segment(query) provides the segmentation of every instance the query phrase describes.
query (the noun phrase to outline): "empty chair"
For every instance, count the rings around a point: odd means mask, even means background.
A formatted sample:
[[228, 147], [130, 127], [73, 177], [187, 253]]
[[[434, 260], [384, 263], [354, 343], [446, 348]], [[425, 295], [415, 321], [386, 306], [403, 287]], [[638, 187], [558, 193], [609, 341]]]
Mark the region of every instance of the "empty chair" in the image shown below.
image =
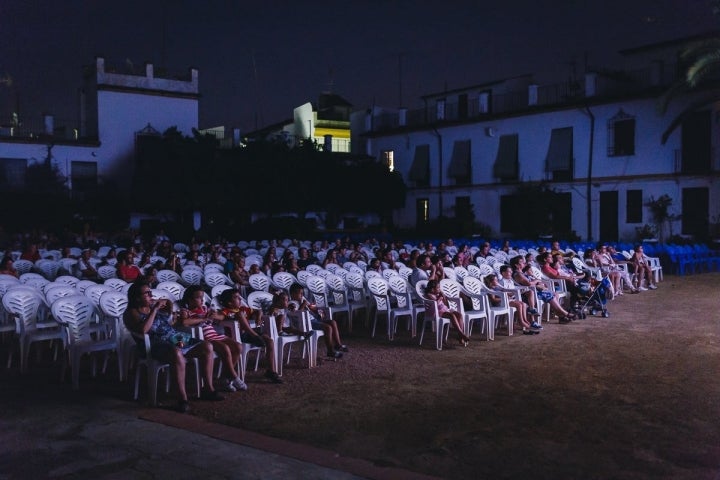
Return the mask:
[[[486, 297], [484, 300], [488, 318], [486, 340], [494, 340], [494, 334], [499, 322], [499, 318], [505, 318], [508, 324], [508, 335], [512, 335], [512, 327], [514, 319], [514, 308], [510, 307], [506, 292], [491, 292], [495, 295], [499, 296], [501, 300], [500, 304], [496, 306], [492, 305]], [[467, 294], [473, 300], [474, 306], [479, 305], [474, 302], [476, 296], [488, 295], [491, 291], [487, 289], [482, 281], [473, 277], [466, 277], [464, 284]]]
[[97, 283], [90, 280], [80, 280], [75, 286], [78, 290], [80, 293], [84, 293], [85, 289], [86, 289], [91, 286], [96, 285], [97, 285]]
[[412, 339], [416, 336], [417, 324], [417, 317], [419, 313], [424, 312], [424, 305], [416, 305], [413, 301], [408, 281], [403, 278], [399, 275], [394, 275], [387, 281], [395, 301], [395, 305], [391, 308], [393, 312], [397, 317], [406, 315], [410, 317], [410, 327]]
[[115, 333], [117, 345], [117, 351], [119, 371], [119, 376], [121, 381], [126, 380], [130, 355], [135, 346], [135, 342], [130, 333], [124, 325], [122, 318], [125, 311], [128, 305], [128, 299], [127, 294], [112, 290], [101, 294], [99, 301], [100, 310], [103, 316], [103, 323], [107, 325], [111, 325]]
[[[54, 328], [38, 328], [38, 316], [40, 308], [44, 301], [39, 291], [35, 288], [23, 285], [9, 287], [2, 297], [3, 305], [6, 311], [15, 318], [20, 358], [20, 371], [24, 373], [27, 369], [29, 350], [33, 343], [51, 340], [60, 340], [64, 347], [66, 343], [66, 335], [58, 323]], [[8, 358], [8, 368], [12, 363], [12, 352]]]
[[31, 272], [34, 266], [33, 262], [26, 260], [22, 259], [18, 259], [14, 261], [13, 265], [19, 276]]
[[387, 281], [381, 277], [373, 277], [367, 280], [368, 289], [374, 302], [375, 308], [371, 337], [374, 338], [378, 319], [381, 315], [386, 319], [388, 339], [392, 341], [396, 330], [396, 317], [391, 312], [391, 304], [389, 294], [389, 287]]
[[[99, 339], [91, 334], [91, 324], [95, 322], [96, 310], [95, 303], [86, 295], [71, 295], [58, 298], [51, 306], [53, 317], [66, 328], [68, 339], [67, 349], [68, 355], [68, 360], [72, 373], [72, 384], [74, 389], [79, 389], [79, 375], [81, 356], [86, 354], [103, 351], [107, 354], [117, 348], [116, 336], [114, 330], [108, 338]], [[93, 377], [95, 374], [95, 363], [93, 363]], [[103, 369], [103, 374], [107, 363], [107, 356]]]

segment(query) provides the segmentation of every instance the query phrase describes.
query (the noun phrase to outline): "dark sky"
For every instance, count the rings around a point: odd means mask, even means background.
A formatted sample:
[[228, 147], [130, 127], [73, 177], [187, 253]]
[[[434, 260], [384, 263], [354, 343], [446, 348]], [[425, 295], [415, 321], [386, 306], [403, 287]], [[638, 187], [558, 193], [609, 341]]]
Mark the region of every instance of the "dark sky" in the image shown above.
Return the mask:
[[114, 65], [130, 62], [141, 69], [145, 60], [179, 73], [196, 66], [200, 73], [200, 126], [233, 125], [244, 131], [289, 118], [294, 107], [317, 98], [319, 92], [330, 89], [361, 109], [376, 104], [397, 107], [401, 94], [404, 107], [420, 107], [419, 95], [480, 83], [512, 75], [552, 71], [568, 76], [573, 58], [581, 65], [586, 55], [591, 65], [609, 65], [618, 59], [617, 50], [709, 31], [718, 27], [719, 19], [712, 16], [707, 0], [529, 0], [365, 1], [139, 0], [0, 0], [0, 78], [12, 77], [12, 87], [0, 83], [0, 121], [5, 121], [19, 100], [21, 113], [31, 118], [45, 111], [55, 114], [59, 120], [77, 117], [76, 92], [81, 82], [81, 66], [91, 64], [98, 54]]

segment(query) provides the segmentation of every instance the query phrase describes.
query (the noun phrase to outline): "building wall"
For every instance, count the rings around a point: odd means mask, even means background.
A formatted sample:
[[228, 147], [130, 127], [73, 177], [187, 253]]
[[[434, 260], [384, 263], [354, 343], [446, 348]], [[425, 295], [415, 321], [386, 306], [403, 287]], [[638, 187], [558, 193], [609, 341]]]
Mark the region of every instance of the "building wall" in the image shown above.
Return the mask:
[[[600, 192], [618, 192], [617, 222], [620, 239], [633, 239], [637, 228], [652, 221], [648, 207], [643, 207], [642, 223], [626, 223], [627, 190], [642, 190], [643, 202], [667, 193], [675, 200], [671, 212], [679, 215], [682, 210], [681, 200], [683, 188], [705, 187], [710, 190], [710, 217], [720, 215], [720, 185], [717, 174], [720, 169], [717, 152], [720, 111], [719, 104], [705, 106], [711, 113], [713, 175], [690, 175], [677, 173], [677, 161], [681, 146], [682, 128], [675, 131], [663, 146], [660, 136], [672, 119], [685, 106], [695, 101], [697, 94], [675, 102], [665, 116], [658, 114], [656, 97], [639, 98], [622, 101], [592, 104], [589, 110], [595, 118], [592, 152], [593, 160], [591, 182], [591, 231], [588, 230], [587, 199], [591, 117], [586, 108], [576, 107], [490, 119], [486, 121], [449, 125], [436, 124], [434, 128], [417, 129], [371, 136], [367, 143], [370, 147], [370, 154], [380, 159], [383, 151], [393, 150], [395, 170], [402, 174], [409, 188], [405, 208], [395, 211], [394, 222], [405, 229], [416, 226], [416, 199], [427, 198], [430, 202], [430, 219], [441, 215], [453, 216], [456, 197], [468, 196], [474, 206], [477, 220], [489, 225], [496, 234], [503, 235], [500, 226], [500, 199], [502, 195], [513, 193], [521, 182], [540, 182], [547, 179], [545, 168], [552, 130], [558, 128], [573, 127], [573, 181], [548, 183], [556, 191], [570, 193], [572, 201], [571, 220], [573, 229], [582, 238], [598, 239], [600, 226]], [[608, 156], [608, 121], [621, 111], [635, 118], [635, 154], [626, 156]], [[501, 135], [518, 134], [519, 182], [502, 183], [492, 175]], [[470, 140], [472, 173], [470, 185], [457, 185], [448, 174], [454, 141]], [[418, 189], [409, 178], [416, 147], [423, 144], [430, 145], [430, 187]], [[673, 223], [673, 233], [680, 233], [680, 220]]]

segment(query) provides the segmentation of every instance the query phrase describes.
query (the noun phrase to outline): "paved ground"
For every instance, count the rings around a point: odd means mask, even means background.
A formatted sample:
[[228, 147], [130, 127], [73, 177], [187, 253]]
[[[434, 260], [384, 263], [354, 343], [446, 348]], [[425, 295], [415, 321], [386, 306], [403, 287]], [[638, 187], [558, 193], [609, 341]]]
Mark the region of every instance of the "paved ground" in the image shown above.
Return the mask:
[[49, 478], [72, 479], [232, 479], [342, 479], [375, 478], [379, 479], [430, 478], [395, 469], [377, 467], [365, 461], [341, 457], [331, 452], [288, 442], [217, 424], [210, 423], [191, 415], [182, 415], [169, 410], [144, 408], [136, 402], [115, 397], [128, 395], [127, 389], [97, 378], [91, 387], [81, 385], [81, 392], [73, 392], [67, 383], [57, 383], [56, 369], [37, 367], [23, 378], [11, 370], [0, 374], [3, 395], [0, 401], [0, 440], [3, 447], [0, 453], [0, 479], [34, 479]]

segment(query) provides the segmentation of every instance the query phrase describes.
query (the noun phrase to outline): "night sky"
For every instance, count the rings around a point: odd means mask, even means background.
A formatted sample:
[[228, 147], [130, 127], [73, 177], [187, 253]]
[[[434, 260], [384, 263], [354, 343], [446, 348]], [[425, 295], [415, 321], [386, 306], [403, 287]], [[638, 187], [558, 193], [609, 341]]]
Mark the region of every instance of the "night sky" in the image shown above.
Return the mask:
[[[130, 64], [140, 70], [146, 61], [180, 74], [195, 66], [200, 71], [200, 127], [233, 126], [246, 131], [291, 117], [293, 107], [317, 99], [318, 93], [329, 90], [344, 97], [358, 109], [375, 105], [419, 107], [421, 95], [527, 73], [538, 73], [540, 81], [551, 72], [568, 78], [574, 60], [579, 74], [586, 59], [589, 65], [610, 66], [619, 61], [618, 50], [710, 31], [719, 27], [720, 19], [712, 16], [707, 0], [539, 1], [535, 0], [363, 1], [324, 0], [306, 1], [75, 0], [0, 0], [0, 123], [5, 122], [19, 101], [21, 115], [38, 118], [41, 112], [54, 113], [59, 121], [77, 118], [77, 89], [81, 83], [82, 65], [94, 64], [94, 56], [104, 56], [110, 65]], [[1, 82], [11, 76], [12, 86]]]

